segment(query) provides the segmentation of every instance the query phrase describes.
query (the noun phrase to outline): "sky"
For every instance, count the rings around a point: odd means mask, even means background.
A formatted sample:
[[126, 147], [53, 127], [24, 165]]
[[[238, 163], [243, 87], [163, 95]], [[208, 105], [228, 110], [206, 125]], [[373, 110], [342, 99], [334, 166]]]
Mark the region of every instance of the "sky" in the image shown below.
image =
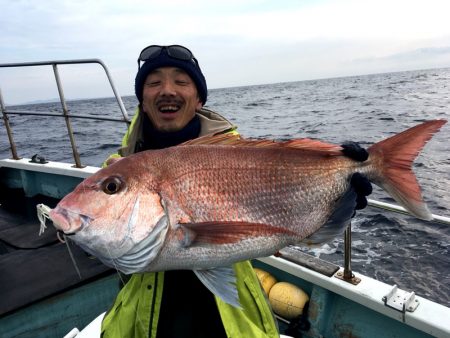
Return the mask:
[[[166, 45], [181, 44], [192, 50], [199, 62], [210, 89], [229, 87], [422, 69], [450, 67], [450, 1], [446, 0], [296, 0], [225, 0], [162, 0], [158, 1], [148, 0], [0, 0], [0, 64], [7, 63], [98, 58], [107, 65], [120, 95], [134, 95], [134, 79], [137, 69], [137, 57], [143, 48], [152, 44]], [[0, 88], [7, 105], [58, 97], [52, 67], [9, 68], [0, 69]], [[62, 66], [58, 68], [66, 99], [104, 97], [113, 96], [99, 65], [79, 66]]]

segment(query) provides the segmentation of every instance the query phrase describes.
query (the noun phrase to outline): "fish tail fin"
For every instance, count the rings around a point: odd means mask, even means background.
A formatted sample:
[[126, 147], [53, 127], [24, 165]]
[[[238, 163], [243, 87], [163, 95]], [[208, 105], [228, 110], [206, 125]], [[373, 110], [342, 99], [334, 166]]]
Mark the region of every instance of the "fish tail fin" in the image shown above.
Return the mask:
[[374, 183], [380, 186], [392, 196], [395, 200], [416, 217], [427, 220], [431, 220], [432, 216], [422, 197], [421, 190], [415, 175], [412, 170], [412, 163], [425, 145], [432, 137], [447, 121], [445, 120], [431, 120], [423, 123], [373, 145], [368, 150], [371, 161], [375, 167], [375, 177], [371, 178]]

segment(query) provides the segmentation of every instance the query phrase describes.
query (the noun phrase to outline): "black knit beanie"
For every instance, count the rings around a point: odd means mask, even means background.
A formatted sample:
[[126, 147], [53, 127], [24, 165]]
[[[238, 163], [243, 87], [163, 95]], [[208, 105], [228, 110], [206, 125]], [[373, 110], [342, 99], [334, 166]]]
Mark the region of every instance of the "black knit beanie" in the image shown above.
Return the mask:
[[171, 57], [167, 54], [167, 50], [163, 48], [158, 57], [146, 61], [139, 70], [135, 79], [135, 93], [140, 103], [142, 103], [143, 97], [143, 89], [144, 83], [149, 73], [158, 68], [163, 67], [176, 67], [183, 70], [191, 77], [195, 84], [201, 101], [205, 105], [207, 98], [207, 86], [205, 78], [198, 64], [191, 60], [182, 60]]

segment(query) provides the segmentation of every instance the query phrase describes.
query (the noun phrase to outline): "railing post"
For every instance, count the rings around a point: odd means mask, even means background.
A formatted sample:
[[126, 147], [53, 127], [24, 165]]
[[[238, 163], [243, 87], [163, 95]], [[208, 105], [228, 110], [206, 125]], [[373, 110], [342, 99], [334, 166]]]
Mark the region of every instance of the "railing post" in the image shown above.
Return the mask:
[[106, 65], [100, 60], [96, 60], [96, 61], [104, 70], [108, 80], [112, 89], [117, 102], [122, 113], [123, 117], [125, 121], [129, 121], [129, 117], [122, 100], [118, 92], [108, 69]]
[[12, 156], [14, 160], [19, 160], [20, 158], [17, 153], [16, 147], [14, 142], [11, 128], [9, 122], [9, 118], [6, 112], [6, 108], [4, 103], [2, 93], [0, 88], [0, 107], [2, 111], [3, 118], [7, 132], [8, 137], [10, 145]]
[[59, 74], [56, 63], [53, 63], [52, 65], [54, 73], [59, 94], [61, 105], [62, 105], [63, 113], [66, 123], [67, 128], [72, 149], [73, 155], [75, 162], [75, 167], [80, 168], [85, 167], [81, 165], [80, 157], [77, 149], [71, 125], [67, 107], [62, 87], [60, 80]]

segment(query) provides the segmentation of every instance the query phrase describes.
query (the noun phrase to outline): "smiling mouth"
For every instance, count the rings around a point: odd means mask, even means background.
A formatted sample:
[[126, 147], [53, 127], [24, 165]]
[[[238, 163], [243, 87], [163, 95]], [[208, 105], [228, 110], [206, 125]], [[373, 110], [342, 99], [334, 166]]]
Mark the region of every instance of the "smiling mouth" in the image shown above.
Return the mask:
[[180, 106], [178, 105], [164, 105], [159, 107], [159, 112], [163, 114], [172, 114], [178, 112], [180, 110]]
[[157, 99], [156, 106], [157, 109], [160, 114], [168, 116], [173, 115], [179, 112], [183, 106], [183, 101], [176, 98], [169, 99], [167, 98], [162, 98], [158, 100]]
[[159, 114], [161, 119], [169, 121], [177, 119], [179, 115], [181, 110], [181, 106], [179, 105], [167, 105], [165, 106], [160, 106], [158, 109]]

